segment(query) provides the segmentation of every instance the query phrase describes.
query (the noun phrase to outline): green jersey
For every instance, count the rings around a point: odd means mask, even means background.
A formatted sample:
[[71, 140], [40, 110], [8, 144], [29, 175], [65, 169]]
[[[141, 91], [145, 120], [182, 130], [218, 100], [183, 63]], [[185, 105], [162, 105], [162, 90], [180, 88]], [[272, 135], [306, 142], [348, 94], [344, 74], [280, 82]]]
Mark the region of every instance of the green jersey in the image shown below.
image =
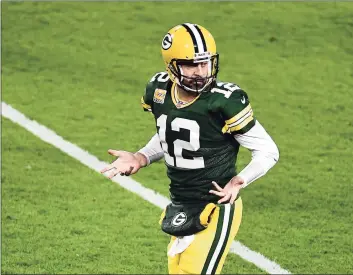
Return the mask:
[[184, 203], [215, 202], [220, 198], [208, 192], [213, 188], [212, 181], [217, 182], [222, 188], [236, 173], [236, 161], [239, 145], [232, 135], [245, 133], [256, 124], [247, 94], [235, 84], [217, 81], [205, 92], [201, 93], [191, 102], [184, 104], [178, 98], [176, 86], [170, 79], [166, 72], [156, 73], [147, 85], [145, 93], [141, 100], [144, 110], [152, 112], [155, 118], [157, 131], [164, 154], [165, 163], [167, 167], [167, 174], [170, 180], [170, 194], [172, 202], [177, 204]]

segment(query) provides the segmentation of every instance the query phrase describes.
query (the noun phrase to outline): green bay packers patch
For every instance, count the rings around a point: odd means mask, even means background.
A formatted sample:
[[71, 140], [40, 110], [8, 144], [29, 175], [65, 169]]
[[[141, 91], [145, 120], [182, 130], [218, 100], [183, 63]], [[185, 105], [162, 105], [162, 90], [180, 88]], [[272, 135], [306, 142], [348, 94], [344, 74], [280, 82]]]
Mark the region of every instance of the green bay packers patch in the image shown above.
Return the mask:
[[163, 104], [164, 102], [167, 91], [165, 90], [160, 89], [156, 89], [154, 93], [153, 101], [157, 103]]

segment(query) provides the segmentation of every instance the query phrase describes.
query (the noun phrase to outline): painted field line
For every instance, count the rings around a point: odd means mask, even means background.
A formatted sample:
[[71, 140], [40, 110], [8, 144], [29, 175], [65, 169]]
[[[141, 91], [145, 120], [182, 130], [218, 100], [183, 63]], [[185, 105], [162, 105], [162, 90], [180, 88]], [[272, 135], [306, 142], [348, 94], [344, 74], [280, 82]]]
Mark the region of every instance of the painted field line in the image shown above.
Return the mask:
[[[96, 157], [74, 144], [67, 141], [53, 131], [33, 120], [31, 120], [21, 113], [4, 102], [1, 103], [1, 112], [3, 116], [18, 124], [44, 141], [54, 146], [90, 168], [100, 173], [100, 170], [108, 164], [108, 163], [101, 161]], [[276, 263], [270, 260], [261, 254], [252, 250], [239, 242], [240, 241], [233, 241], [230, 251], [245, 260], [252, 263], [269, 274], [291, 274], [289, 271], [282, 268]], [[145, 187], [136, 181], [129, 177], [125, 177], [118, 175], [112, 180], [122, 187], [136, 194], [152, 204], [162, 209], [170, 203], [169, 199], [151, 189]]]

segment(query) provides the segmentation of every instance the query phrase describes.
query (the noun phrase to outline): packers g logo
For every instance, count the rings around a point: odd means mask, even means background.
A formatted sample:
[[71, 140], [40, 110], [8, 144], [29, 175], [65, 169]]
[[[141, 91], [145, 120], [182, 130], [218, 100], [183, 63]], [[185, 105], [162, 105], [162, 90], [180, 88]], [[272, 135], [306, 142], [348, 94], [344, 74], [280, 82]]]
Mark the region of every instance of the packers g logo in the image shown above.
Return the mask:
[[167, 34], [166, 34], [162, 41], [162, 48], [165, 50], [169, 49], [171, 47], [172, 43], [172, 37], [169, 33]]
[[177, 227], [182, 225], [187, 221], [187, 217], [185, 213], [183, 212], [181, 212], [177, 214], [172, 221], [172, 226], [173, 226]]

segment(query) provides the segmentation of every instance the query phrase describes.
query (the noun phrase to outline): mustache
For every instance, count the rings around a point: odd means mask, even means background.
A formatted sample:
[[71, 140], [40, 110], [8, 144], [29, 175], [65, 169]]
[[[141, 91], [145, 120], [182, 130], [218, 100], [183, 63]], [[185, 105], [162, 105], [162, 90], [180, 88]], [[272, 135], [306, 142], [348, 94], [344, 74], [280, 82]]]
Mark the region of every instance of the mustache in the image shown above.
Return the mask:
[[192, 77], [182, 76], [186, 79], [191, 80], [200, 80], [201, 81], [206, 80], [207, 77], [197, 76], [190, 76]]
[[211, 76], [207, 76], [209, 75], [205, 76], [195, 75], [190, 76], [182, 75], [181, 76], [184, 80], [191, 81], [206, 81], [211, 78], [213, 77]]

